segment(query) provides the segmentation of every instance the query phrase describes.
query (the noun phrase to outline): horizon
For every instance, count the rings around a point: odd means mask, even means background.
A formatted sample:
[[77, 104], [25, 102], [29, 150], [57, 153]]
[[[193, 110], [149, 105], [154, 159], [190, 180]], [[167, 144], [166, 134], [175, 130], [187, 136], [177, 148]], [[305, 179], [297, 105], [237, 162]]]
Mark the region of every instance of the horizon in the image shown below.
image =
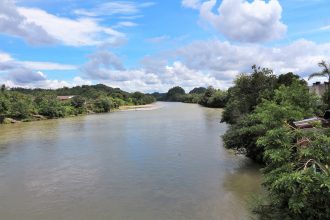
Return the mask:
[[30, 0], [0, 0], [0, 39], [3, 43], [0, 47], [0, 83], [10, 87], [54, 89], [58, 88], [100, 84], [130, 92], [139, 91], [147, 93], [164, 92], [175, 86], [179, 86], [189, 91], [196, 87], [205, 87], [212, 86], [223, 90], [229, 88], [237, 75], [241, 73], [249, 73], [253, 64], [272, 69], [276, 75], [292, 72], [304, 79], [310, 84], [317, 81], [324, 81], [317, 78], [311, 81], [306, 80], [310, 74], [319, 70], [318, 63], [322, 60], [330, 61], [330, 21], [327, 17], [330, 7], [326, 0], [309, 1], [305, 0], [272, 0], [268, 1], [256, 0], [198, 0], [166, 1], [154, 0], [98, 1], [56, 0], [52, 1]]

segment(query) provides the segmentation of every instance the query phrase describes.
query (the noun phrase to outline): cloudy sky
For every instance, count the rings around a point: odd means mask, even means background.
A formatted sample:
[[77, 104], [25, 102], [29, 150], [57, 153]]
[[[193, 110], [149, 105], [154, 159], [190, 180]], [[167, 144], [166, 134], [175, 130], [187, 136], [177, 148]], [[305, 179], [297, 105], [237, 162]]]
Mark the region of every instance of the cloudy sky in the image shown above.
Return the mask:
[[273, 69], [277, 75], [291, 71], [304, 77], [318, 70], [317, 63], [323, 59], [330, 61], [330, 0], [164, 0], [0, 0], [0, 84], [4, 83], [8, 86], [54, 88], [77, 85], [102, 83], [129, 91], [162, 92], [178, 84], [188, 90], [194, 87], [211, 85], [224, 89], [229, 87], [237, 74], [250, 71], [253, 64]]

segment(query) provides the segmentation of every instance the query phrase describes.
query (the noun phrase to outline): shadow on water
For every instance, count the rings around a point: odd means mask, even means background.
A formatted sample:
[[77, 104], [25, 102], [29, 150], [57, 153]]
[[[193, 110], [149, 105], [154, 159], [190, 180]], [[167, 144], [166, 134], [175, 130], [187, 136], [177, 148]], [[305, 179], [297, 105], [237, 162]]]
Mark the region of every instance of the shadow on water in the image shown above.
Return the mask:
[[237, 156], [236, 160], [239, 160], [238, 167], [237, 167], [231, 171], [226, 173], [225, 176], [222, 187], [234, 197], [236, 202], [240, 203], [236, 205], [248, 208], [250, 212], [249, 217], [252, 219], [258, 219], [251, 211], [255, 202], [255, 198], [256, 198], [264, 193], [261, 183], [262, 183], [261, 171], [259, 170], [263, 167], [246, 158], [240, 155], [241, 156]]

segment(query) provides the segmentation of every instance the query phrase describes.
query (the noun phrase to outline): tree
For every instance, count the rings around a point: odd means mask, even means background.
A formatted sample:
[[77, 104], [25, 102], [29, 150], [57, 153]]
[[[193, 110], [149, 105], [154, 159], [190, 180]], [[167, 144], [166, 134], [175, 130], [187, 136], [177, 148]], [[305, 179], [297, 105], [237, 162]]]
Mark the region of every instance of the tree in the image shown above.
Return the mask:
[[256, 106], [255, 110], [246, 116], [246, 117], [230, 127], [228, 131], [224, 136], [224, 141], [227, 148], [240, 149], [245, 149], [248, 157], [260, 163], [264, 163], [264, 148], [257, 146], [258, 139], [264, 136], [267, 131], [277, 128], [283, 125], [284, 122], [289, 121], [300, 120], [314, 115], [318, 111], [317, 106], [317, 97], [312, 94], [310, 94], [307, 86], [301, 84], [297, 79], [292, 85], [288, 86], [281, 85], [278, 90], [275, 90], [274, 96], [271, 100], [263, 99], [261, 103]]
[[322, 70], [319, 72], [314, 73], [309, 76], [308, 80], [309, 80], [316, 77], [327, 77], [328, 79], [328, 87], [327, 89], [329, 93], [330, 89], [330, 65], [328, 64], [327, 64], [324, 60], [317, 64], [319, 65], [319, 66]]
[[38, 105], [37, 105], [39, 110], [38, 111], [39, 114], [45, 116], [49, 118], [58, 118], [65, 117], [66, 115], [66, 110], [65, 108], [59, 100], [54, 96], [48, 96], [44, 97], [40, 97], [34, 101], [37, 101]]
[[86, 99], [84, 97], [77, 95], [79, 96], [74, 96], [71, 100], [71, 105], [76, 108], [84, 108], [86, 103]]
[[308, 80], [309, 80], [315, 77], [327, 77], [328, 79], [328, 85], [324, 94], [323, 95], [323, 100], [326, 105], [326, 108], [330, 108], [330, 64], [327, 64], [324, 60], [319, 63], [318, 64], [322, 71], [314, 73], [309, 76]]
[[257, 145], [265, 149], [264, 158], [267, 166], [263, 169], [264, 177], [264, 185], [268, 192], [266, 202], [269, 204], [259, 206], [256, 211], [264, 214], [260, 217], [267, 219], [330, 219], [330, 169], [328, 165], [330, 164], [330, 137], [325, 134], [324, 130], [316, 129], [307, 131], [295, 129], [284, 123], [281, 126], [267, 131], [265, 135], [258, 140]]
[[4, 83], [2, 86], [1, 84], [1, 90], [0, 91], [3, 92], [6, 90], [6, 87]]
[[93, 107], [94, 112], [100, 113], [105, 112], [109, 112], [114, 106], [114, 104], [110, 98], [106, 97], [102, 97], [98, 98], [98, 99], [94, 101], [94, 109]]
[[0, 94], [0, 116], [2, 116], [7, 115], [10, 108], [10, 103], [8, 99], [5, 95]]
[[274, 95], [274, 91], [277, 86], [277, 79], [272, 70], [265, 68], [258, 67], [254, 65], [252, 67], [253, 73], [250, 75], [246, 74], [242, 74], [238, 76], [234, 82], [234, 86], [228, 90], [228, 101], [224, 112], [222, 116], [222, 122], [226, 122], [230, 124], [235, 124], [244, 117], [255, 109], [256, 105], [260, 103], [264, 99], [270, 99]]
[[218, 89], [215, 89], [211, 86], [207, 88], [200, 100], [199, 103], [200, 104], [207, 107], [216, 108], [221, 108], [225, 107], [227, 100], [227, 92], [222, 91]]
[[9, 96], [10, 108], [8, 114], [9, 116], [14, 118], [17, 119], [26, 119], [30, 118], [32, 113], [36, 111], [35, 110], [31, 96], [16, 92], [12, 92]]
[[204, 87], [197, 87], [199, 88], [195, 88], [188, 93], [190, 94], [204, 94], [205, 93], [207, 89]]
[[[277, 82], [279, 86], [281, 85], [290, 86], [295, 80], [299, 80], [299, 75], [297, 75], [291, 72], [288, 73], [279, 75], [278, 78]], [[301, 82], [306, 84], [306, 81], [302, 80], [301, 81]]]
[[168, 90], [167, 94], [166, 95], [166, 101], [183, 101], [183, 97], [185, 94], [185, 90], [181, 87], [177, 86], [175, 87], [174, 87]]

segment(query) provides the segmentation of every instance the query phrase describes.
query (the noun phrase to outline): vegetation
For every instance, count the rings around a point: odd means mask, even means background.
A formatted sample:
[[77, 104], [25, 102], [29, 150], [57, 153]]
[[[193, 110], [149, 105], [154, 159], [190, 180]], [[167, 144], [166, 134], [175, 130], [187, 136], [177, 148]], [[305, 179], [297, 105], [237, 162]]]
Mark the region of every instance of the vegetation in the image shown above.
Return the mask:
[[309, 76], [309, 80], [315, 77], [326, 77], [328, 79], [326, 91], [323, 97], [323, 100], [325, 104], [328, 109], [330, 108], [330, 63], [329, 65], [324, 61], [322, 61], [318, 64], [320, 68], [322, 68], [323, 69], [319, 72], [314, 73]]
[[162, 101], [179, 102], [190, 103], [194, 103], [213, 108], [221, 108], [225, 107], [227, 100], [227, 92], [211, 87], [206, 88], [202, 87], [195, 88], [192, 90], [187, 94], [183, 88], [177, 86], [172, 88], [166, 93], [165, 94], [155, 93], [153, 95], [157, 100]]
[[267, 165], [263, 170], [265, 179], [264, 184], [268, 192], [267, 205], [261, 205], [254, 210], [261, 215], [265, 219], [330, 219], [330, 171], [329, 167], [330, 161], [330, 137], [316, 129], [308, 131], [294, 129], [288, 125], [283, 125], [268, 131], [263, 137], [259, 138], [257, 145], [265, 149], [264, 159]]
[[[330, 219], [330, 128], [323, 128], [317, 122], [311, 130], [297, 129], [291, 125], [295, 121], [319, 115], [326, 109], [330, 107], [330, 86], [322, 100], [310, 93], [306, 82], [291, 72], [277, 76], [269, 69], [252, 66], [252, 74], [240, 74], [234, 82], [234, 86], [227, 91], [223, 91], [212, 87], [205, 88], [201, 87], [193, 89], [187, 94], [183, 88], [177, 86], [172, 88], [165, 94], [155, 93], [151, 96], [138, 92], [130, 93], [103, 85], [87, 86], [51, 90], [14, 88], [8, 91], [3, 85], [0, 91], [0, 121], [6, 118], [12, 118], [18, 120], [29, 120], [40, 117], [56, 118], [92, 112], [108, 112], [122, 105], [134, 105], [147, 104], [157, 100], [178, 102], [197, 103], [204, 106], [225, 109], [221, 120], [229, 124], [229, 128], [223, 138], [226, 147], [240, 151], [253, 160], [264, 165], [262, 171], [264, 175], [264, 186], [267, 191], [265, 198], [254, 210], [263, 219]], [[323, 70], [319, 73], [314, 73], [309, 77], [326, 76], [330, 79], [329, 66], [323, 61], [319, 65]], [[61, 101], [56, 97], [60, 95], [74, 95], [72, 99]]]
[[315, 128], [308, 130], [299, 130], [291, 126], [291, 122], [319, 115], [323, 109], [317, 96], [310, 94], [306, 83], [297, 76], [292, 73], [285, 74], [278, 77], [274, 76], [271, 70], [253, 67], [253, 75], [240, 75], [235, 81], [234, 86], [228, 90], [228, 100], [222, 120], [230, 124], [228, 131], [224, 136], [225, 147], [245, 152], [248, 157], [264, 165], [264, 185], [267, 190], [266, 198], [254, 211], [260, 214], [262, 219], [330, 219], [330, 175], [329, 171], [330, 155], [330, 132], [316, 123]]
[[[26, 121], [47, 118], [60, 118], [68, 116], [95, 112], [96, 113], [108, 112], [123, 105], [140, 105], [152, 103], [156, 100], [153, 96], [144, 94], [139, 92], [129, 93], [116, 88], [112, 88], [101, 84], [93, 86], [79, 86], [71, 88], [63, 88], [55, 90], [34, 89], [14, 88], [8, 90], [3, 84], [0, 91], [0, 123], [5, 122], [7, 117], [16, 120]], [[60, 101], [57, 96], [73, 96], [72, 98]]]

